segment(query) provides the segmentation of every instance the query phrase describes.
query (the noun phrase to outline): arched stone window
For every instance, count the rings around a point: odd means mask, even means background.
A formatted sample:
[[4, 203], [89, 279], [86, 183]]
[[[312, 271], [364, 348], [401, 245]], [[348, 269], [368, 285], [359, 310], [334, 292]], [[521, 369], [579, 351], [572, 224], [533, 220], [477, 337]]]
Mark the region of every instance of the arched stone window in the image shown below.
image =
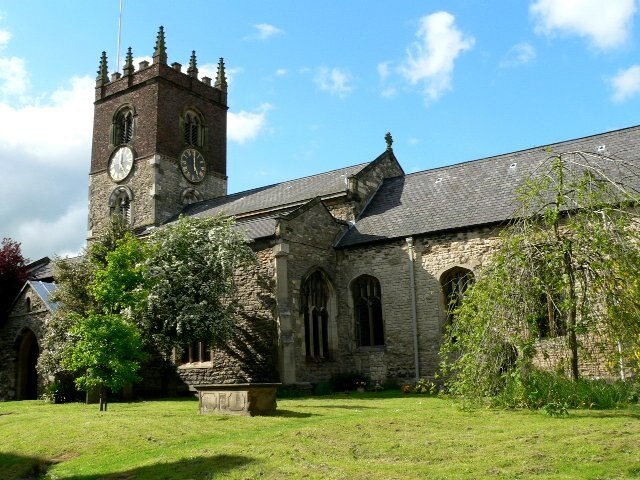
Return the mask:
[[134, 120], [133, 109], [128, 106], [124, 106], [117, 111], [113, 119], [112, 132], [112, 144], [114, 145], [127, 144], [131, 142], [133, 138]]
[[31, 297], [27, 296], [25, 300], [25, 309], [27, 313], [28, 313], [32, 311], [32, 302]]
[[384, 339], [384, 325], [382, 311], [380, 283], [376, 278], [368, 275], [362, 275], [355, 280], [352, 285], [352, 291], [354, 306], [354, 312], [356, 332], [356, 340], [358, 346], [381, 346], [385, 344]]
[[465, 292], [470, 285], [474, 282], [474, 276], [472, 271], [461, 267], [454, 267], [443, 274], [441, 278], [441, 282], [444, 298], [447, 324], [451, 324], [455, 315], [455, 310], [459, 307]]
[[566, 334], [566, 322], [564, 317], [559, 310], [558, 307], [551, 296], [547, 294], [544, 294], [540, 296], [538, 314], [536, 320], [538, 331], [538, 335], [540, 339], [563, 336]]
[[184, 141], [186, 145], [198, 147], [202, 147], [204, 134], [204, 123], [201, 115], [192, 110], [187, 110], [184, 115], [182, 120], [183, 134]]
[[119, 215], [129, 224], [133, 224], [133, 218], [131, 205], [133, 198], [132, 190], [125, 186], [119, 186], [110, 194], [109, 202], [110, 216]]
[[198, 191], [193, 188], [186, 188], [182, 193], [182, 204], [187, 205], [199, 202], [203, 200], [202, 195]]
[[330, 339], [329, 324], [329, 307], [330, 291], [323, 274], [320, 271], [316, 271], [307, 278], [302, 287], [302, 299], [301, 303], [304, 321], [305, 343], [305, 353], [307, 358], [318, 360], [330, 358], [329, 337]]

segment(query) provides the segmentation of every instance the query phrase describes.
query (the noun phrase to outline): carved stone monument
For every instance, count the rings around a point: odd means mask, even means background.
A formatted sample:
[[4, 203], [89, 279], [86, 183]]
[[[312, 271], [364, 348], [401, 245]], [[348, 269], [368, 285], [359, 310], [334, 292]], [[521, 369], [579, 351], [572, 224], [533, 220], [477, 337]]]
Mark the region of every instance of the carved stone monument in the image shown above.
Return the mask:
[[247, 383], [243, 384], [215, 384], [194, 386], [198, 393], [200, 414], [238, 415], [245, 416], [267, 415], [274, 414], [277, 406], [276, 399], [277, 387], [281, 384], [273, 383]]

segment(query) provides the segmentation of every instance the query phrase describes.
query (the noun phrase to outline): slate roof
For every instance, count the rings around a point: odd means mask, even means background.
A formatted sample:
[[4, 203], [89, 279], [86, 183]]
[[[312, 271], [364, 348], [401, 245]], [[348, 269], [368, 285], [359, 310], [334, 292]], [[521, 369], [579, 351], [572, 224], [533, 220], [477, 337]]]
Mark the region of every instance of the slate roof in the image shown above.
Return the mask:
[[598, 153], [598, 146], [605, 145], [605, 154], [629, 161], [640, 159], [640, 126], [624, 129], [544, 146], [415, 173], [385, 180], [372, 200], [354, 224], [337, 243], [339, 248], [422, 234], [428, 234], [502, 222], [513, 217], [517, 206], [514, 190], [550, 155], [548, 149], [557, 152], [579, 151]]
[[241, 218], [236, 220], [236, 228], [245, 232], [249, 239], [254, 239], [268, 237], [275, 235], [275, 230], [278, 217], [289, 212], [289, 210], [282, 210], [274, 214], [267, 216], [248, 218]]
[[45, 280], [51, 280], [53, 277], [53, 265], [49, 257], [42, 257], [42, 258], [33, 262], [27, 266], [28, 270], [28, 279]]
[[[286, 213], [316, 197], [327, 198], [344, 193], [347, 187], [347, 177], [356, 174], [366, 167], [368, 163], [356, 165], [272, 185], [245, 191], [185, 206], [181, 214], [198, 217], [210, 217], [222, 212], [228, 215], [236, 216], [239, 225], [246, 227], [250, 238], [272, 235], [275, 230], [276, 215]], [[257, 214], [262, 211], [267, 212], [271, 210], [277, 210], [277, 214], [268, 212], [266, 217], [243, 220], [241, 216], [249, 214]]]

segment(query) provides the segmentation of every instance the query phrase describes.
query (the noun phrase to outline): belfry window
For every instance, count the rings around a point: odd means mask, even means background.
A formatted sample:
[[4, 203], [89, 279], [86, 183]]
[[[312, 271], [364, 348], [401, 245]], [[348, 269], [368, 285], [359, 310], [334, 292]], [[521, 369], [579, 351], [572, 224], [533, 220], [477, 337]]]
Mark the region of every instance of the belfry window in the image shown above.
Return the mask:
[[321, 272], [316, 270], [305, 282], [302, 289], [302, 307], [304, 320], [305, 342], [305, 349], [306, 357], [312, 359], [326, 359], [330, 358], [329, 344], [329, 314], [328, 310], [329, 298], [329, 292], [327, 284]]
[[184, 138], [185, 144], [192, 146], [201, 146], [201, 123], [198, 117], [195, 113], [191, 112], [187, 112], [184, 117], [183, 127], [184, 129]]
[[381, 299], [381, 291], [379, 281], [374, 277], [368, 275], [364, 275], [359, 277], [353, 282], [352, 287], [356, 333], [357, 346], [380, 346], [384, 345], [384, 330]]
[[471, 271], [460, 267], [455, 267], [442, 275], [442, 287], [444, 296], [447, 322], [450, 325], [454, 319], [456, 310], [460, 305], [467, 289], [474, 281], [474, 276]]
[[120, 186], [113, 191], [109, 199], [110, 216], [118, 215], [128, 224], [132, 224], [132, 210], [131, 205], [133, 197], [131, 190], [125, 186]]
[[181, 197], [182, 195], [182, 204], [187, 205], [199, 202], [203, 200], [203, 196], [196, 190], [192, 188], [188, 188], [183, 191]]
[[133, 113], [131, 109], [127, 107], [121, 109], [115, 114], [113, 125], [113, 145], [126, 144], [131, 142], [133, 138], [133, 128], [134, 124], [133, 117]]

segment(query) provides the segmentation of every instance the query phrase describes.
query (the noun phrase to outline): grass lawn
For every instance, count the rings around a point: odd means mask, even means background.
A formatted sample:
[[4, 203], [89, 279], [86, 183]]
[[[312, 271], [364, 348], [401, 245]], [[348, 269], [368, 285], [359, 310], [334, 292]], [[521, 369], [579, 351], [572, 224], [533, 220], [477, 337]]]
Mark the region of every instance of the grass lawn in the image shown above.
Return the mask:
[[0, 403], [0, 479], [29, 478], [72, 479], [289, 479], [388, 479], [523, 478], [585, 479], [640, 478], [640, 407], [607, 411], [572, 411], [568, 418], [552, 418], [530, 411], [460, 410], [454, 403], [441, 399], [384, 392], [379, 394], [346, 394], [323, 397], [278, 400], [278, 415], [270, 417], [224, 417], [198, 414], [197, 400], [189, 399], [110, 404], [108, 412], [100, 413], [97, 406], [80, 404], [51, 405], [37, 401]]

